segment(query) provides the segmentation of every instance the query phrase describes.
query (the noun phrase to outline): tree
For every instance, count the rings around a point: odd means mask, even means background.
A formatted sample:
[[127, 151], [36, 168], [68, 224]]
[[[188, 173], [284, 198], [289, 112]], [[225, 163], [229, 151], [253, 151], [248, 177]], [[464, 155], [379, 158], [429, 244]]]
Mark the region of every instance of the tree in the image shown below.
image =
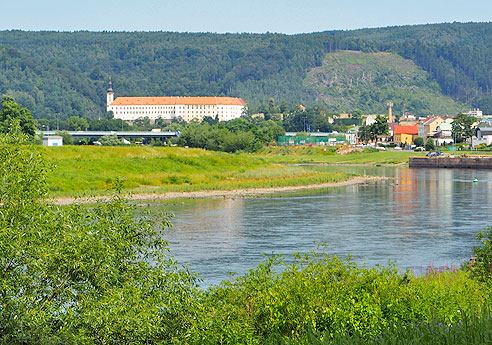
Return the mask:
[[389, 132], [388, 121], [386, 117], [381, 115], [377, 115], [376, 118], [376, 122], [370, 125], [370, 129], [371, 137], [375, 139], [377, 142], [377, 137], [380, 136], [384, 135], [388, 135]]
[[286, 102], [288, 101], [282, 100], [280, 104], [280, 112], [285, 114], [286, 113], [289, 111], [289, 104]]
[[105, 135], [101, 137], [100, 137], [98, 141], [104, 146], [116, 146], [123, 145], [123, 142], [115, 135]]
[[63, 145], [71, 145], [73, 144], [73, 140], [72, 136], [67, 132], [69, 131], [56, 131], [55, 134], [62, 137], [63, 139]]
[[179, 339], [193, 320], [196, 291], [195, 276], [177, 267], [173, 260], [165, 257], [166, 246], [159, 233], [159, 229], [170, 224], [165, 214], [161, 225], [150, 222], [148, 216], [135, 218], [133, 211], [117, 191], [121, 189], [121, 180], [112, 181], [116, 192], [109, 202], [88, 207], [77, 204], [67, 207], [56, 206], [47, 200], [46, 165], [35, 147], [23, 145], [25, 136], [9, 135], [0, 137], [0, 250], [0, 339], [7, 344], [60, 344], [153, 343], [157, 339]]
[[462, 113], [459, 113], [455, 118], [452, 124], [452, 135], [456, 142], [458, 143], [466, 140], [474, 135], [474, 132], [472, 126], [476, 119], [475, 117], [469, 116]]
[[369, 129], [369, 126], [361, 126], [358, 131], [357, 136], [359, 141], [364, 142], [366, 145], [371, 139], [370, 133]]
[[217, 114], [215, 117], [207, 116], [204, 117], [202, 121], [203, 122], [205, 122], [209, 124], [209, 125], [213, 125], [218, 123], [219, 122]]
[[352, 116], [353, 118], [360, 119], [362, 115], [362, 111], [359, 109], [357, 109], [353, 111]]
[[5, 133], [9, 132], [12, 127], [14, 119], [18, 119], [20, 125], [19, 129], [30, 137], [34, 137], [36, 129], [34, 123], [31, 112], [26, 108], [15, 102], [14, 99], [8, 96], [3, 96], [2, 101], [2, 108], [0, 111], [0, 132]]
[[387, 120], [385, 116], [378, 115], [376, 118], [376, 122], [370, 125], [360, 127], [358, 134], [359, 140], [363, 141], [366, 143], [371, 140], [377, 141], [378, 136], [387, 135], [389, 131]]
[[427, 151], [431, 151], [435, 149], [435, 145], [433, 140], [432, 138], [428, 138], [427, 142], [425, 144], [425, 150]]
[[72, 116], [66, 120], [66, 127], [68, 130], [77, 131], [87, 130], [89, 126], [89, 125], [88, 121], [84, 118], [83, 118], [76, 116]]
[[416, 137], [414, 140], [414, 144], [418, 147], [422, 147], [424, 144], [424, 142], [423, 138], [419, 137]]
[[484, 281], [492, 282], [492, 227], [488, 227], [488, 228], [478, 234], [477, 235], [477, 239], [481, 242], [481, 246], [475, 246], [473, 249], [475, 257], [475, 261], [471, 267], [472, 272], [475, 276]]

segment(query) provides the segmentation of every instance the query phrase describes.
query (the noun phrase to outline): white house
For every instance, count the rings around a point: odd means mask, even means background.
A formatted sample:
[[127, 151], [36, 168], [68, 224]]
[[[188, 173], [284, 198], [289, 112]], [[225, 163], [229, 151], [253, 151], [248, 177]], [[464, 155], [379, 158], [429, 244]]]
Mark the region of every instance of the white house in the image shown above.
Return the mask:
[[43, 139], [43, 146], [63, 146], [63, 138], [60, 136], [44, 136]]
[[492, 144], [492, 127], [486, 126], [477, 126], [475, 130], [475, 136], [472, 137], [472, 146], [475, 147], [481, 144], [485, 144], [488, 145]]
[[474, 108], [476, 109], [471, 110], [464, 115], [466, 115], [475, 117], [480, 118], [484, 117], [483, 116], [483, 112], [478, 108]]
[[238, 118], [242, 115], [246, 108], [246, 104], [241, 98], [229, 97], [184, 97], [176, 96], [154, 97], [119, 97], [115, 99], [111, 81], [110, 80], [107, 92], [107, 111], [112, 111], [115, 119], [121, 119], [127, 121], [133, 121], [139, 118], [147, 117], [152, 121], [159, 119], [171, 120], [175, 118], [181, 118], [187, 122], [195, 120], [201, 121], [204, 117], [208, 116], [213, 118], [218, 117], [218, 121], [226, 121]]
[[440, 145], [450, 144], [454, 142], [454, 140], [452, 136], [452, 124], [455, 120], [452, 118], [446, 118], [445, 120], [436, 127], [437, 137], [437, 144]]

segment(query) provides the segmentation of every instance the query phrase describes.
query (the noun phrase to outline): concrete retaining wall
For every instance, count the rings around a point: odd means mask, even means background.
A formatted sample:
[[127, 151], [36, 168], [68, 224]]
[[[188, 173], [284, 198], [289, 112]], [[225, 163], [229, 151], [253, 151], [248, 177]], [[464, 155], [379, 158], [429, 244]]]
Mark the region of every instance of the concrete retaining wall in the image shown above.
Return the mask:
[[441, 156], [437, 157], [409, 157], [409, 168], [458, 168], [481, 169], [492, 169], [492, 156]]

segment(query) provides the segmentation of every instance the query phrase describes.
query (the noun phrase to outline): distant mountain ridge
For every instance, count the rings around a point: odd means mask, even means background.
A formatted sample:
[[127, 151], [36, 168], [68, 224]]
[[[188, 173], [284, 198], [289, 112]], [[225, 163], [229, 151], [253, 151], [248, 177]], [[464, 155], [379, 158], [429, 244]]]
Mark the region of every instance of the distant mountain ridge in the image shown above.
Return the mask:
[[[151, 32], [40, 32], [0, 31], [0, 94], [8, 94], [32, 110], [35, 117], [64, 118], [75, 115], [93, 118], [104, 116], [107, 81], [112, 78], [117, 96], [240, 96], [253, 108], [273, 97], [278, 101], [285, 100], [292, 105], [298, 103], [310, 106], [319, 104], [334, 112], [347, 112], [359, 109], [369, 112], [380, 112], [388, 98], [398, 97], [402, 106], [394, 110], [421, 114], [430, 112], [443, 113], [455, 109], [480, 107], [487, 113], [492, 113], [492, 23], [453, 23], [342, 31], [332, 31], [295, 35], [273, 34], [230, 34]], [[425, 86], [414, 100], [388, 92], [388, 80], [374, 79], [362, 99], [361, 92], [341, 84], [337, 85], [339, 91], [344, 91], [346, 100], [330, 96], [313, 79], [313, 71], [327, 71], [328, 65], [333, 71], [342, 68], [334, 62], [326, 65], [328, 55], [347, 50], [368, 53], [390, 53], [411, 61], [427, 75], [416, 78]], [[432, 106], [425, 97], [439, 100]]]

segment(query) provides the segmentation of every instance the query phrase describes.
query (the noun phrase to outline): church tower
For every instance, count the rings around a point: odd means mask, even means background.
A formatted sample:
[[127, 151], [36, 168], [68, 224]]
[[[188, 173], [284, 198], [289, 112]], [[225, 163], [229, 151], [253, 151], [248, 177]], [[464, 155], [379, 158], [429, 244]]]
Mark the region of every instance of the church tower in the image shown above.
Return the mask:
[[107, 90], [107, 109], [109, 112], [109, 108], [112, 103], [113, 103], [114, 99], [114, 91], [113, 91], [111, 79], [109, 81], [109, 86]]

